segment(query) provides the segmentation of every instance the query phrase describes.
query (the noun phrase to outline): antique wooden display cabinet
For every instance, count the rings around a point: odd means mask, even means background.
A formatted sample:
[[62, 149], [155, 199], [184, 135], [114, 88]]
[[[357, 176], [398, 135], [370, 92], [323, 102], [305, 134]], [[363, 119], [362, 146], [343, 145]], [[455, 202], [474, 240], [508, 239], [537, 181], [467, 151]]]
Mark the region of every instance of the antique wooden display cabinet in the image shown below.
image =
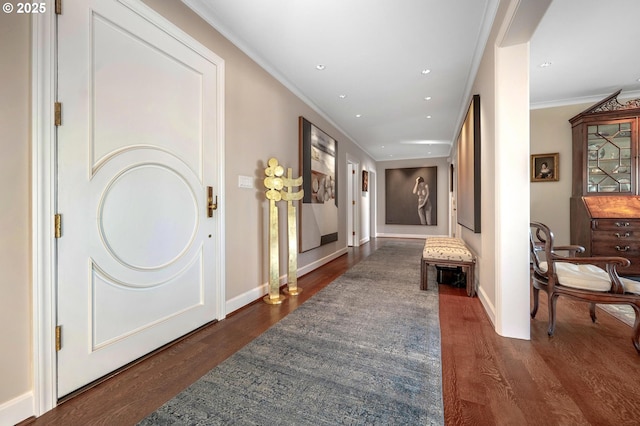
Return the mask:
[[640, 118], [640, 98], [620, 104], [617, 98], [619, 91], [569, 120], [572, 126], [573, 152], [573, 164], [572, 195], [570, 203], [571, 227], [570, 232], [572, 244], [578, 244], [585, 247], [585, 255], [598, 256], [619, 256], [627, 258], [631, 261], [631, 267], [618, 270], [621, 275], [640, 275], [640, 197], [638, 185], [638, 126]]

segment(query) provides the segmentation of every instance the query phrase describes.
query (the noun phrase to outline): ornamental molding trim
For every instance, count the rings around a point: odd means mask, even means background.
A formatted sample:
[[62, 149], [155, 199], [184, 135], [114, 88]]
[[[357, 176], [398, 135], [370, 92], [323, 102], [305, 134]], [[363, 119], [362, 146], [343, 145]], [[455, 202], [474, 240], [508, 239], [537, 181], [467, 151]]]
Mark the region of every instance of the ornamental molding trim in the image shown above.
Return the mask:
[[604, 102], [593, 109], [589, 112], [595, 113], [600, 112], [605, 112], [623, 110], [640, 108], [640, 99], [635, 99], [622, 103], [617, 100], [617, 95], [621, 92], [619, 91]]

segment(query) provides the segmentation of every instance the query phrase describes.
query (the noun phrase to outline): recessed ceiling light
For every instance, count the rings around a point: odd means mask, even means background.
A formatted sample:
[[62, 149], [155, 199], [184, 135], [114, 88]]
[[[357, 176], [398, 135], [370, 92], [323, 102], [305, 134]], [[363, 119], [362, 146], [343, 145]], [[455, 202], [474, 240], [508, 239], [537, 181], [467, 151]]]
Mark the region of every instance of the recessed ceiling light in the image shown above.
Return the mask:
[[424, 75], [428, 74], [432, 71], [429, 69], [424, 69], [420, 72]]
[[427, 119], [431, 119], [433, 117], [431, 115], [427, 115], [426, 117]]
[[318, 64], [316, 67], [317, 70], [324, 70], [326, 68], [324, 64]]
[[432, 99], [432, 97], [430, 96], [428, 96], [423, 99], [426, 101], [428, 101]]
[[339, 96], [340, 99], [344, 99], [348, 96], [346, 94], [342, 94], [340, 95]]
[[551, 62], [547, 61], [548, 62], [544, 62], [539, 65], [539, 67], [544, 68], [549, 67], [553, 64]]
[[356, 116], [356, 118], [360, 118], [363, 116], [360, 114], [356, 114], [355, 118]]

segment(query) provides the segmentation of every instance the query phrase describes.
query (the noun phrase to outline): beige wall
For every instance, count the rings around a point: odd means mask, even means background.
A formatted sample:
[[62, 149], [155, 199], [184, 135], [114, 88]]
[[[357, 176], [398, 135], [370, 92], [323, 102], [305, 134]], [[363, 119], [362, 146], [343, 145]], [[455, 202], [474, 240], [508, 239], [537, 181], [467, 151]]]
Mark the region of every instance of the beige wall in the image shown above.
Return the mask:
[[30, 25], [28, 15], [0, 13], [0, 128], [2, 132], [0, 140], [0, 221], [3, 225], [0, 235], [0, 333], [2, 339], [0, 354], [0, 405], [28, 392], [32, 388], [31, 359], [31, 312], [30, 291], [31, 279], [30, 266], [30, 107], [30, 81], [29, 77], [30, 63]]
[[502, 0], [499, 4], [494, 23], [471, 92], [480, 95], [481, 125], [481, 233], [475, 233], [465, 228], [460, 228], [460, 235], [477, 255], [477, 269], [478, 295], [497, 332], [503, 336], [528, 339], [530, 328], [528, 313], [529, 307], [528, 231], [529, 197], [528, 163], [529, 155], [529, 118], [528, 43], [503, 46], [505, 37], [513, 27], [520, 4], [518, 0]]
[[571, 126], [568, 120], [588, 108], [591, 104], [572, 105], [532, 110], [530, 114], [531, 120], [530, 154], [559, 153], [559, 182], [530, 182], [530, 214], [531, 220], [545, 223], [553, 230], [556, 244], [565, 245], [570, 243], [570, 226], [569, 203], [571, 193], [572, 171], [572, 145]]
[[[480, 94], [481, 159], [481, 233], [476, 233], [457, 224], [457, 234], [463, 239], [477, 256], [476, 278], [479, 296], [484, 297], [490, 305], [487, 309], [493, 321], [495, 297], [495, 266], [492, 253], [495, 242], [495, 172], [496, 167], [494, 146], [496, 129], [495, 116], [496, 103], [495, 94], [495, 45], [500, 25], [494, 25], [485, 49], [473, 86], [471, 95]], [[501, 2], [504, 4], [498, 10], [495, 22], [500, 23], [506, 13], [506, 2]]]

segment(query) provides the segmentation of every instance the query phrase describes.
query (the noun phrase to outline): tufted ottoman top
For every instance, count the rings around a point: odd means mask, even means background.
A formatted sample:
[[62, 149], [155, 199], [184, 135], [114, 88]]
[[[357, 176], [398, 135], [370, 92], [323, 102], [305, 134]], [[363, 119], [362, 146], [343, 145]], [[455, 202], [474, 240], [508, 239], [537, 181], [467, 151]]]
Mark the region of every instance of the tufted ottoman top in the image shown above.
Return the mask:
[[429, 237], [426, 240], [423, 252], [423, 257], [426, 259], [436, 259], [452, 261], [467, 262], [474, 262], [474, 257], [462, 239], [450, 237]]

